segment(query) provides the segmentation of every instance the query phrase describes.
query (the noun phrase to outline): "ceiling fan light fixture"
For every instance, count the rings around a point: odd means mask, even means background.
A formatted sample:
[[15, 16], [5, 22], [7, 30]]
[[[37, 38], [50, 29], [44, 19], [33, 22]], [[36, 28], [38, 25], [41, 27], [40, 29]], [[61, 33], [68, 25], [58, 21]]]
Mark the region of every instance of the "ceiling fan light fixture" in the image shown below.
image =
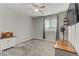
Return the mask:
[[39, 9], [37, 8], [33, 10], [36, 12], [39, 12]]
[[32, 7], [33, 8], [35, 12], [39, 12], [43, 10], [45, 7], [45, 6], [40, 5], [42, 4], [34, 4], [33, 2]]
[[32, 4], [32, 8], [35, 12], [39, 12], [39, 7], [36, 5]]

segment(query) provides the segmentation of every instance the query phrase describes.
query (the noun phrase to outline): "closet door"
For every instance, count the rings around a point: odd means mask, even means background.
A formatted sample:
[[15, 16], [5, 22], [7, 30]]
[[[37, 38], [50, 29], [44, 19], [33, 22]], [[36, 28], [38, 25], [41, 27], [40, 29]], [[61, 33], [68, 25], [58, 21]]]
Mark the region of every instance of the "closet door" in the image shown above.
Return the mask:
[[75, 26], [77, 25], [71, 25], [73, 26], [68, 26], [68, 40], [72, 45], [73, 46], [74, 46], [75, 40]]
[[74, 46], [75, 40], [75, 34], [76, 36], [75, 32], [76, 28], [76, 24], [71, 26], [73, 27], [72, 28], [71, 33], [72, 31], [71, 36], [71, 42], [72, 46]]
[[71, 26], [68, 26], [68, 40], [72, 45], [75, 49], [79, 56], [79, 23], [76, 24]]
[[72, 36], [72, 26], [68, 26], [68, 40], [71, 44], [72, 39], [71, 41], [72, 37], [71, 34]]
[[75, 49], [79, 56], [79, 23], [77, 23], [76, 26], [75, 38], [74, 49], [75, 47]]

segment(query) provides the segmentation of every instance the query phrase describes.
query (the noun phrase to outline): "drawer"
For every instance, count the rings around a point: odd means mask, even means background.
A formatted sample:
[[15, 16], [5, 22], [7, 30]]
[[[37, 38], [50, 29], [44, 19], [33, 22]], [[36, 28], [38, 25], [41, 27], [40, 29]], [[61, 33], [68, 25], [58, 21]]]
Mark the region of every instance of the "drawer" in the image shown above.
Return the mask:
[[2, 40], [2, 44], [4, 45], [5, 44], [12, 44], [14, 41], [14, 39], [5, 39], [7, 40]]

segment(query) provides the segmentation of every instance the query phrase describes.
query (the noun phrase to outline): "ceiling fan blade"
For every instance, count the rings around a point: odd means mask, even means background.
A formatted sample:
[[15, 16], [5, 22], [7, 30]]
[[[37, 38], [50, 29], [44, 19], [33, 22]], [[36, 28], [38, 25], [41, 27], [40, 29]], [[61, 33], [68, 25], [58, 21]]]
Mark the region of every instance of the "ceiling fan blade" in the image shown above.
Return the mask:
[[33, 3], [32, 2], [32, 6], [35, 7], [39, 7], [39, 5], [37, 5]]
[[42, 6], [39, 8], [45, 8], [47, 6]]

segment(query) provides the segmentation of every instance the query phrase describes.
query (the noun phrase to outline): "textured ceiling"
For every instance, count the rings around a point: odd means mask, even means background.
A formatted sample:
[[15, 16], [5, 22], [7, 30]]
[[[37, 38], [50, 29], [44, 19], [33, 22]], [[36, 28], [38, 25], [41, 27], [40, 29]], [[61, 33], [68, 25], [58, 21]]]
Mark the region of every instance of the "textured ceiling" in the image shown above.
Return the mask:
[[[17, 12], [20, 12], [25, 14], [31, 17], [42, 16], [44, 16], [39, 12], [34, 12], [34, 10], [32, 8], [32, 3], [7, 3], [3, 5]], [[42, 5], [47, 6], [43, 9], [44, 11], [44, 15], [56, 14], [57, 13], [64, 11], [66, 11], [68, 8], [69, 3], [39, 3]]]

